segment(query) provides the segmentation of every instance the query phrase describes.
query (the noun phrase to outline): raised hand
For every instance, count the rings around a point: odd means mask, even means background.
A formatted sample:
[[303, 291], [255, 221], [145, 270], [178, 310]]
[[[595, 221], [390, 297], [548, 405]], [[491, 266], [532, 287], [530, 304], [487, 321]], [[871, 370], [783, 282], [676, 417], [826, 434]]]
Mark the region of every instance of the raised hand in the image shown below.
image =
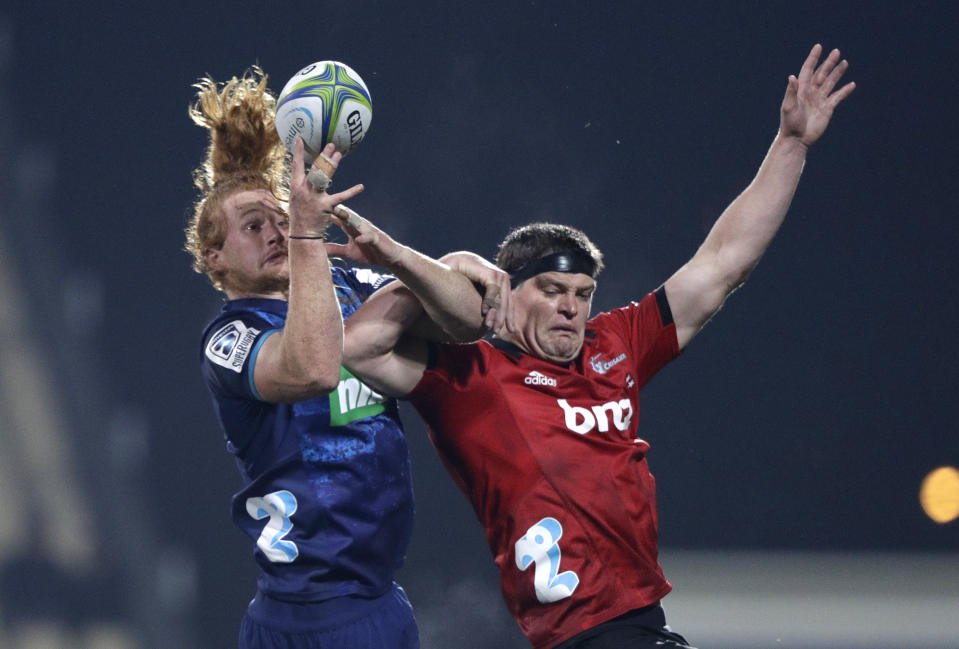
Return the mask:
[[309, 173], [305, 169], [303, 155], [304, 144], [301, 138], [297, 138], [294, 147], [293, 163], [290, 187], [290, 235], [294, 238], [321, 238], [329, 224], [334, 209], [345, 201], [354, 197], [363, 191], [363, 185], [359, 184], [336, 194], [330, 194], [324, 189], [318, 190], [315, 178], [318, 174], [330, 181], [343, 155], [336, 151], [333, 143], [328, 144], [314, 162]]
[[830, 121], [835, 107], [855, 89], [855, 83], [851, 82], [832, 92], [848, 67], [848, 61], [840, 59], [839, 49], [832, 50], [825, 60], [817, 66], [823, 50], [821, 45], [817, 44], [811, 50], [800, 71], [798, 78], [794, 75], [789, 75], [787, 89], [781, 107], [781, 119], [780, 132], [783, 136], [794, 137], [808, 147], [817, 141], [824, 132]]
[[379, 266], [389, 268], [396, 262], [406, 249], [395, 241], [391, 237], [354, 211], [345, 205], [338, 205], [333, 208], [332, 221], [348, 235], [348, 243], [344, 244], [326, 243], [327, 255], [344, 257], [363, 264]]

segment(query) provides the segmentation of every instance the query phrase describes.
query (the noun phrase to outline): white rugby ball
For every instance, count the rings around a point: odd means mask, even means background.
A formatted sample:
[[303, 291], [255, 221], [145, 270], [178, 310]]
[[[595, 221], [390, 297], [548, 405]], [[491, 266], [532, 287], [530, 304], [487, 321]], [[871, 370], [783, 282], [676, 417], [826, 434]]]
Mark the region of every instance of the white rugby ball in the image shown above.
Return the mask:
[[290, 78], [280, 93], [277, 101], [275, 121], [278, 134], [288, 150], [293, 151], [296, 136], [304, 138], [306, 163], [311, 163], [327, 143], [333, 142], [337, 150], [345, 156], [358, 146], [368, 132], [372, 116], [372, 107], [370, 93], [364, 81], [355, 71], [345, 64], [334, 61], [319, 61], [306, 66]]

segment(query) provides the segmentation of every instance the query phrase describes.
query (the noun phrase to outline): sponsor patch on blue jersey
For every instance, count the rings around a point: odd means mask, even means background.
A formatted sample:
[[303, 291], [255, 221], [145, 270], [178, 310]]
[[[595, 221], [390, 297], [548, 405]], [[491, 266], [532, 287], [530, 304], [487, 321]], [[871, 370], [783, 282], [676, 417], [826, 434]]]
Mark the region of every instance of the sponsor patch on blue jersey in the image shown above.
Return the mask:
[[336, 390], [329, 395], [330, 411], [330, 426], [344, 426], [354, 421], [379, 414], [385, 411], [384, 403], [385, 398], [357, 378], [345, 368], [341, 367], [341, 379]]

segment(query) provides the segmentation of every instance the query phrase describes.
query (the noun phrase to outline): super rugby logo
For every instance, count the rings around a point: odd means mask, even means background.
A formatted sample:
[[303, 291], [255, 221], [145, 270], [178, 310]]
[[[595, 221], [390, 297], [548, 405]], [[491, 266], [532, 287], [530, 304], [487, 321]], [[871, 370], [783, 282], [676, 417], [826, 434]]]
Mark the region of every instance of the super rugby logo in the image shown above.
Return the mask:
[[566, 427], [577, 434], [584, 435], [596, 429], [600, 432], [607, 432], [610, 428], [610, 422], [617, 430], [624, 431], [629, 429], [633, 411], [630, 399], [623, 399], [589, 407], [573, 406], [565, 399], [558, 399], [557, 402], [560, 406], [564, 414]]
[[260, 333], [259, 329], [248, 327], [240, 320], [235, 320], [224, 326], [211, 336], [205, 350], [206, 357], [212, 362], [235, 372], [240, 373], [256, 338]]
[[556, 379], [545, 375], [535, 370], [529, 373], [529, 375], [524, 378], [524, 383], [528, 385], [539, 385], [553, 387], [557, 387], [557, 383]]

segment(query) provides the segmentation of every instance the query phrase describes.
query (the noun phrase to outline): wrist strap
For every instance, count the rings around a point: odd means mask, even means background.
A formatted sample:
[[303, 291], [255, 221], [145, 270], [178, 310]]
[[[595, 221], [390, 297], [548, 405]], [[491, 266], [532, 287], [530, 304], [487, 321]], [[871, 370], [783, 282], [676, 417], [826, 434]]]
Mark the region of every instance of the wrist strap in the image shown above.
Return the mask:
[[288, 239], [294, 239], [315, 240], [324, 239], [324, 235], [288, 235]]

